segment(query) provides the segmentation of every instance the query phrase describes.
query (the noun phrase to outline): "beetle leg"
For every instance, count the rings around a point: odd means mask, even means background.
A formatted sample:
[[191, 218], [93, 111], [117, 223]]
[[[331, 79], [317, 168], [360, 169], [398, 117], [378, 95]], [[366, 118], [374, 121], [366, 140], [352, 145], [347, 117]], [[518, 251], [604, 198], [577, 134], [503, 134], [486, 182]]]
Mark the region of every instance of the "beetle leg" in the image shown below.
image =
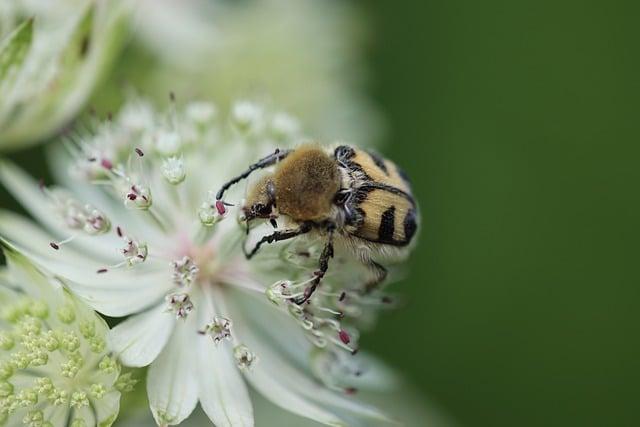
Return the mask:
[[332, 223], [328, 228], [328, 239], [319, 258], [319, 269], [314, 274], [314, 279], [305, 290], [304, 296], [296, 300], [295, 303], [299, 305], [303, 304], [309, 300], [319, 285], [329, 266], [329, 259], [334, 257], [333, 234], [336, 226]]
[[259, 250], [262, 245], [266, 243], [272, 243], [276, 241], [281, 241], [290, 239], [306, 233], [310, 231], [312, 227], [308, 223], [304, 223], [297, 229], [286, 230], [280, 231], [276, 231], [273, 233], [262, 237], [256, 244], [253, 249], [249, 252], [246, 251], [243, 244], [243, 250], [245, 255], [247, 259], [251, 259]]

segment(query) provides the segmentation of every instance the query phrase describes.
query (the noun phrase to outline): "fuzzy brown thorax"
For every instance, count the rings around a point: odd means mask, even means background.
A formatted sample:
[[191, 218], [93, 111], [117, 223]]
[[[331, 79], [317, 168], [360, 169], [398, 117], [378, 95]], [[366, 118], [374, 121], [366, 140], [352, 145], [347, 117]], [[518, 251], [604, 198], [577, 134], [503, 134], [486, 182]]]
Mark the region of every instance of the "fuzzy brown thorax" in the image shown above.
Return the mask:
[[275, 187], [276, 207], [280, 213], [288, 216], [297, 221], [317, 221], [328, 217], [331, 211], [335, 194], [340, 189], [341, 181], [339, 170], [336, 160], [325, 152], [320, 146], [313, 144], [300, 146], [287, 157], [279, 163], [272, 178]]

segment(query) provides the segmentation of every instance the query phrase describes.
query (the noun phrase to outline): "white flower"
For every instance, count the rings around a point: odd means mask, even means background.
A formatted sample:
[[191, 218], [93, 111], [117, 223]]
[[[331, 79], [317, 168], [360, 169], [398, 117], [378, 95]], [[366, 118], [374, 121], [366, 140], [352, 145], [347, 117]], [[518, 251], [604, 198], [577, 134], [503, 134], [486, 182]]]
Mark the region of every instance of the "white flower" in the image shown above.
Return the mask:
[[[384, 128], [378, 108], [365, 92], [368, 74], [364, 55], [368, 30], [365, 15], [352, 4], [337, 1], [295, 0], [225, 1], [221, 0], [138, 0], [134, 36], [138, 40], [137, 49], [147, 48], [144, 54], [132, 49], [127, 61], [131, 65], [127, 78], [146, 93], [164, 94], [168, 86], [181, 97], [209, 97], [218, 101], [221, 111], [228, 111], [237, 97], [256, 97], [267, 100], [296, 114], [315, 137], [327, 140], [344, 139], [367, 145], [379, 142]], [[139, 58], [147, 58], [151, 53], [162, 66], [150, 67]]]
[[[103, 224], [111, 224], [109, 233], [87, 232], [82, 224], [86, 216], [58, 209], [60, 190], [43, 189], [9, 163], [0, 164], [0, 179], [39, 222], [39, 226], [7, 212], [0, 215], [0, 232], [49, 273], [64, 278], [70, 288], [101, 313], [111, 316], [131, 316], [111, 331], [109, 344], [126, 366], [149, 366], [147, 388], [152, 413], [159, 424], [178, 424], [189, 416], [198, 402], [216, 426], [254, 425], [253, 412], [246, 382], [281, 408], [329, 425], [342, 425], [369, 417], [385, 419], [379, 411], [350, 397], [365, 371], [358, 350], [358, 326], [371, 322], [376, 310], [387, 301], [380, 295], [361, 295], [363, 267], [338, 251], [333, 261], [338, 268], [329, 271], [321, 287], [303, 307], [295, 303], [314, 276], [321, 248], [319, 242], [303, 241], [269, 246], [249, 263], [241, 252], [245, 230], [235, 219], [238, 209], [213, 198], [212, 192], [257, 159], [279, 147], [290, 146], [302, 139], [298, 126], [258, 105], [242, 102], [228, 120], [219, 120], [212, 114], [193, 114], [194, 107], [172, 108], [168, 114], [154, 113], [152, 120], [131, 118], [131, 108], [91, 134], [75, 134], [67, 147], [72, 156], [58, 155], [53, 170], [67, 190], [65, 205], [84, 206], [87, 212], [102, 212]], [[185, 172], [183, 179], [172, 182], [167, 177], [167, 158], [163, 150], [157, 150], [158, 132], [175, 132], [181, 141], [178, 157]], [[241, 200], [242, 192], [228, 192], [229, 201]], [[216, 111], [199, 104], [197, 111]], [[259, 225], [250, 235], [266, 231]]]
[[129, 374], [120, 375], [120, 365], [107, 351], [107, 324], [83, 303], [73, 297], [57, 283], [49, 280], [8, 244], [4, 244], [9, 268], [0, 270], [0, 425], [56, 426], [63, 425], [110, 426], [118, 416], [121, 391], [131, 391], [135, 382]]
[[[109, 67], [124, 37], [124, 23], [129, 12], [129, 6], [123, 1], [98, 2], [87, 0], [49, 2], [21, 0], [13, 0], [0, 2], [0, 28], [0, 32], [8, 26], [14, 31], [0, 35], [0, 148], [33, 143], [51, 135], [67, 124], [84, 105], [101, 76]], [[20, 23], [19, 19], [24, 16], [33, 18]]]

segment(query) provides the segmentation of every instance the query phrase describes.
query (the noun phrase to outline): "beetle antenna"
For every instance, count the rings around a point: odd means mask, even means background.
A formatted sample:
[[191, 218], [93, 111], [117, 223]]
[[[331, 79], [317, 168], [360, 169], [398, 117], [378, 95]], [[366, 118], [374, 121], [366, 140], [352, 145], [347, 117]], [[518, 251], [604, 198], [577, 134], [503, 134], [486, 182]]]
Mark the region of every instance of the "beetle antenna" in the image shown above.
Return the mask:
[[276, 149], [275, 152], [263, 158], [257, 162], [249, 166], [249, 168], [239, 175], [225, 183], [220, 189], [216, 195], [216, 200], [221, 200], [224, 194], [230, 187], [244, 179], [246, 179], [250, 174], [256, 170], [265, 168], [275, 164], [289, 155], [294, 150], [284, 150]]

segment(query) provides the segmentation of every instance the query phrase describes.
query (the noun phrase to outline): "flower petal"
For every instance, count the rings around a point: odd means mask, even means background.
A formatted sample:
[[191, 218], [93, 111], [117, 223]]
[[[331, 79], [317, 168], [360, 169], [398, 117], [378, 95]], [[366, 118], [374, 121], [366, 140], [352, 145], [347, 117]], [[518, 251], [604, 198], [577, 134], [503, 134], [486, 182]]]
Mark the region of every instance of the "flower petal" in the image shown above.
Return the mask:
[[180, 423], [192, 413], [198, 403], [198, 378], [195, 371], [196, 363], [196, 355], [193, 349], [193, 339], [195, 335], [196, 323], [188, 318], [186, 322], [177, 324], [167, 345], [156, 360], [152, 363], [148, 372], [147, 383], [147, 391], [151, 410], [156, 421], [160, 425], [175, 425]]
[[124, 365], [135, 367], [141, 367], [146, 366], [153, 362], [165, 346], [174, 329], [175, 318], [166, 312], [162, 304], [147, 312], [133, 316], [116, 326], [109, 332], [108, 339], [110, 347], [117, 354]]
[[[60, 219], [52, 212], [51, 202], [40, 188], [36, 181], [19, 168], [9, 162], [0, 161], [0, 180], [11, 193], [31, 215], [58, 239], [69, 237], [61, 234], [65, 229]], [[98, 257], [111, 257], [114, 252], [114, 242], [115, 236], [89, 236], [79, 233], [70, 245], [81, 247], [83, 252]], [[95, 206], [100, 209], [100, 206]]]
[[[198, 341], [199, 365], [199, 372], [203, 373], [199, 381], [199, 395], [202, 408], [217, 427], [250, 427], [254, 426], [253, 409], [246, 385], [235, 363], [231, 342], [222, 342], [217, 345], [205, 337], [201, 337]], [[231, 317], [223, 310], [217, 310], [212, 299], [212, 289], [207, 287], [199, 296], [200, 305], [199, 316], [199, 323], [206, 324], [216, 315]], [[221, 301], [224, 297], [221, 292], [217, 292], [215, 296], [220, 308]]]
[[[259, 329], [251, 322], [243, 322], [244, 318], [236, 319], [235, 325], [239, 336], [247, 346], [258, 355], [259, 360], [254, 369], [246, 375], [247, 380], [257, 389], [275, 404], [304, 417], [311, 418], [329, 425], [343, 425], [345, 421], [334, 414], [343, 412], [359, 417], [375, 419], [382, 421], [390, 421], [387, 416], [374, 407], [360, 402], [347, 396], [331, 391], [313, 379], [308, 373], [297, 368], [295, 363], [287, 355], [286, 350], [273, 346], [271, 339], [265, 340], [265, 335], [256, 333]], [[277, 316], [270, 316], [268, 310], [262, 310], [263, 322], [269, 321]], [[259, 318], [259, 313], [253, 311], [254, 319]], [[269, 390], [279, 390], [278, 394]], [[328, 409], [333, 408], [335, 412]]]
[[[11, 246], [26, 256], [40, 267], [52, 274], [63, 279], [70, 288], [96, 310], [104, 314], [117, 317], [141, 311], [162, 299], [172, 286], [170, 269], [165, 263], [149, 260], [143, 265], [138, 265], [135, 269], [110, 271], [106, 274], [97, 274], [96, 271], [105, 265], [69, 248], [64, 247], [64, 256], [49, 247], [47, 234], [34, 224], [15, 214], [0, 211], [0, 234], [7, 237]], [[20, 240], [16, 241], [13, 236], [17, 236]]]
[[[29, 254], [33, 253], [48, 257], [52, 257], [56, 252], [50, 247], [50, 243], [55, 239], [51, 233], [45, 232], [42, 228], [26, 218], [9, 211], [0, 210], [0, 235], [15, 243], [16, 246], [20, 247]], [[87, 264], [94, 263], [100, 262], [88, 257], [84, 254], [75, 250], [75, 248], [65, 246], [65, 259], [74, 262]]]

